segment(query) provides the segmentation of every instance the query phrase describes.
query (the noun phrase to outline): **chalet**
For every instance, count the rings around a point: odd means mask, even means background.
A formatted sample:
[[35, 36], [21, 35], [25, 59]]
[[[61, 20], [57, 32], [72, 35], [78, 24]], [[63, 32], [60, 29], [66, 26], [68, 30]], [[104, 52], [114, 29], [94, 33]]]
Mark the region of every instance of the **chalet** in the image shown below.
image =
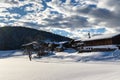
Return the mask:
[[83, 41], [86, 47], [87, 46], [93, 46], [106, 45], [119, 45], [120, 43], [120, 33], [116, 34], [103, 35], [92, 37], [94, 38], [84, 39]]
[[82, 45], [78, 45], [80, 46], [76, 48], [78, 48], [78, 50], [82, 51], [80, 50], [84, 51], [82, 50], [87, 51], [109, 51], [114, 50], [118, 48], [120, 49], [120, 33], [115, 34], [103, 35], [101, 35], [92, 37], [87, 39], [83, 39], [79, 41], [75, 41], [74, 44], [75, 42], [81, 44], [82, 42]]
[[34, 41], [26, 44], [23, 44], [22, 47], [24, 51], [24, 54], [29, 54], [36, 53], [39, 57], [45, 55], [49, 53], [45, 51], [49, 50], [48, 49], [48, 45], [46, 44], [47, 43]]
[[57, 46], [54, 50], [58, 52], [60, 52], [64, 51], [65, 47], [64, 49], [63, 44], [59, 44], [59, 46]]
[[107, 51], [114, 50], [120, 46], [120, 33], [118, 33], [116, 34], [102, 35], [93, 37], [88, 39], [84, 39], [83, 41], [84, 45], [84, 48], [94, 51]]

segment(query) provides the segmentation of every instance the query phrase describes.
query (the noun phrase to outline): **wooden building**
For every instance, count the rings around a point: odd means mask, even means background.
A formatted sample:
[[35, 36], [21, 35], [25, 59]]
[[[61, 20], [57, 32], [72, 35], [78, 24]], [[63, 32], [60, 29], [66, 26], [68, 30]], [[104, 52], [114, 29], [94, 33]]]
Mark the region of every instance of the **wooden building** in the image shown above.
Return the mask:
[[84, 46], [94, 46], [107, 45], [120, 45], [120, 33], [116, 34], [103, 35], [97, 36], [89, 39], [83, 40], [84, 44]]
[[120, 49], [120, 33], [115, 34], [103, 35], [101, 35], [92, 37], [88, 39], [83, 39], [82, 41], [83, 43], [84, 44], [79, 47], [78, 48], [79, 52], [84, 52], [89, 51], [87, 52], [94, 51], [110, 51], [114, 50], [118, 48]]
[[[34, 53], [36, 53], [38, 57], [47, 55], [48, 53], [48, 44], [47, 44], [43, 42], [40, 42], [35, 41], [25, 44], [23, 44], [22, 47], [24, 51], [23, 54], [28, 54], [30, 56]], [[31, 59], [30, 58], [30, 60], [31, 60]]]

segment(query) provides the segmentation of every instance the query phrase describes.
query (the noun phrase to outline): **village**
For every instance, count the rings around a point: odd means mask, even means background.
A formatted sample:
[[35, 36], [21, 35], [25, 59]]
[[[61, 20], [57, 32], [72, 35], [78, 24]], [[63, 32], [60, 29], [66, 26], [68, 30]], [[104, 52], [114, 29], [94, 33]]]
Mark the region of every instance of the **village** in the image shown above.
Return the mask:
[[120, 0], [0, 0], [0, 80], [120, 80]]
[[117, 34], [107, 35], [103, 35], [92, 37], [91, 38], [90, 34], [88, 34], [89, 38], [88, 39], [76, 40], [67, 41], [61, 42], [46, 42], [42, 41], [44, 42], [33, 41], [29, 43], [25, 44], [22, 45], [22, 49], [24, 50], [23, 54], [28, 54], [29, 56], [29, 58], [31, 61], [32, 55], [34, 52], [37, 56], [38, 57], [44, 56], [49, 54], [54, 51], [57, 52], [62, 52], [67, 49], [70, 48], [75, 49], [78, 53], [91, 52], [103, 52], [114, 51], [120, 49], [120, 35], [119, 33]]

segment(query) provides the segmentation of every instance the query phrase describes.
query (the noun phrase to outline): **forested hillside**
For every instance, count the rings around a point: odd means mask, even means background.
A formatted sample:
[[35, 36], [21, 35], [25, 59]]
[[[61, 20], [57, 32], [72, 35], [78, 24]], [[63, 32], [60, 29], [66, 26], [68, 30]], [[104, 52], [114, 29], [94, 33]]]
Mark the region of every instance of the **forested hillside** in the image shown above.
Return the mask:
[[57, 42], [64, 41], [68, 41], [72, 39], [65, 37], [59, 35], [53, 34], [49, 32], [38, 30], [30, 28], [27, 28], [18, 26], [14, 27], [16, 26], [12, 27], [14, 26], [8, 26], [6, 27], [1, 27], [0, 30], [0, 50], [6, 50], [15, 49], [19, 49], [22, 44], [28, 43], [32, 41], [37, 41], [35, 40], [40, 41], [50, 41], [54, 42], [53, 41]]

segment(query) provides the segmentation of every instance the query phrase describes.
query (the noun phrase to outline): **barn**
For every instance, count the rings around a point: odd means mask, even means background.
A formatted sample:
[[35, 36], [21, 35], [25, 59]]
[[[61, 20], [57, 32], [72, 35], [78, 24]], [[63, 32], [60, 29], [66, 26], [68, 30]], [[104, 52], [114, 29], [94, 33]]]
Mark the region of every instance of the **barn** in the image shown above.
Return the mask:
[[93, 46], [106, 45], [120, 45], [120, 33], [116, 33], [118, 34], [111, 34], [107, 35], [109, 34], [105, 35], [103, 35], [92, 37], [94, 38], [84, 39], [83, 41], [85, 46]]
[[117, 34], [110, 34], [95, 36], [87, 39], [83, 39], [82, 42], [85, 44], [82, 46], [82, 50], [83, 49], [86, 51], [107, 51], [116, 50], [114, 49], [120, 48], [120, 33], [115, 33]]

